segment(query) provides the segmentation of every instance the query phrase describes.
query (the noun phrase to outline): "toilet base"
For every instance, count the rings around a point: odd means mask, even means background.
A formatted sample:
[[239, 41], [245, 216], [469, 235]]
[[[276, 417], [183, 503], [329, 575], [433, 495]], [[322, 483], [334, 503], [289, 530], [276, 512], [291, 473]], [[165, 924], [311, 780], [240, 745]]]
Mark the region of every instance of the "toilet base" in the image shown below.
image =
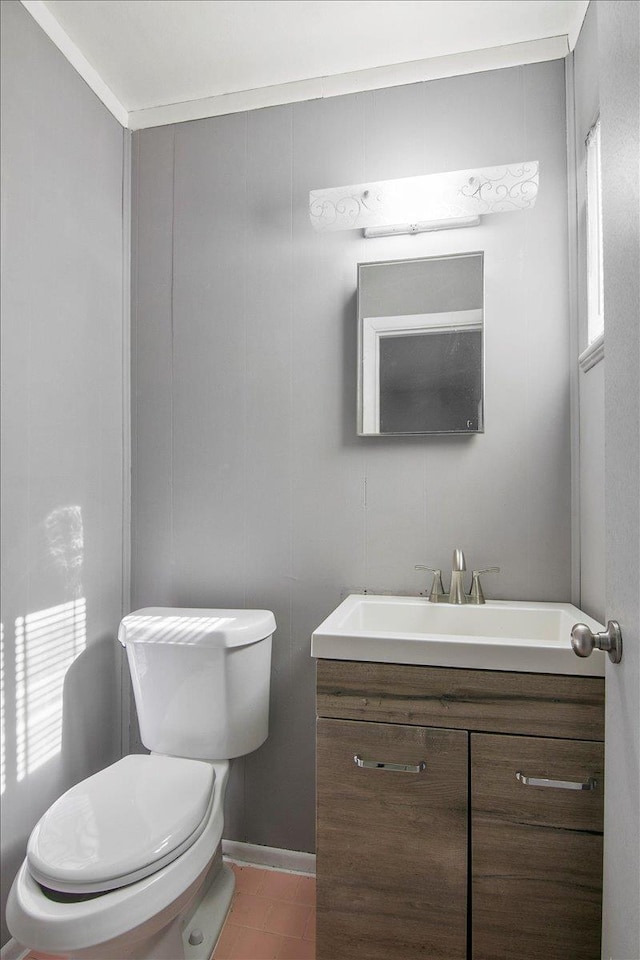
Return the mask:
[[[222, 856], [219, 850], [215, 859], [219, 861], [219, 869], [209, 880], [202, 896], [182, 924], [182, 935], [185, 960], [209, 960], [212, 954], [230, 907], [235, 887], [235, 879], [232, 869], [226, 864], [222, 863]], [[189, 941], [190, 933], [200, 930], [203, 935], [202, 943], [193, 945]]]
[[[235, 879], [232, 869], [222, 862], [221, 850], [219, 847], [214, 858], [204, 875], [203, 879], [196, 882], [179, 914], [175, 916], [175, 904], [167, 911], [172, 918], [162, 927], [162, 917], [157, 916], [128, 935], [86, 949], [65, 954], [71, 960], [210, 960], [230, 906], [235, 886]], [[201, 934], [203, 939], [198, 943], [191, 943], [189, 939], [199, 941]]]

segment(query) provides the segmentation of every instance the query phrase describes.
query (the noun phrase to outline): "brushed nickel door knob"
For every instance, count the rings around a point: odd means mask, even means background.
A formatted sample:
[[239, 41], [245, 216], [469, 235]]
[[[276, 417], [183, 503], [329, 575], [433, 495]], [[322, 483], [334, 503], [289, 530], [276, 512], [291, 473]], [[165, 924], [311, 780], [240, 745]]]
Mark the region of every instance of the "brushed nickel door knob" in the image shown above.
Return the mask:
[[593, 633], [586, 624], [580, 623], [574, 625], [571, 632], [571, 643], [573, 651], [580, 657], [588, 657], [595, 648], [608, 653], [610, 660], [614, 663], [619, 663], [622, 657], [622, 638], [619, 624], [615, 621], [608, 621], [607, 628], [605, 632]]

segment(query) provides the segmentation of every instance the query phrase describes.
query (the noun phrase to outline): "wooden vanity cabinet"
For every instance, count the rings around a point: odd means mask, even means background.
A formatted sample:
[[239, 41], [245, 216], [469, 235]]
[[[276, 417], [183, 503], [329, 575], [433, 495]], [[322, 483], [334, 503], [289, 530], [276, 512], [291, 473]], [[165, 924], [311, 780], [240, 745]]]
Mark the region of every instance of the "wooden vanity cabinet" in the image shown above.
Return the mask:
[[[465, 732], [396, 724], [319, 719], [317, 729], [318, 811], [317, 960], [386, 960], [421, 957], [425, 960], [464, 960], [466, 956], [466, 914], [468, 823], [468, 744]], [[389, 769], [388, 764], [408, 765], [409, 771]], [[386, 766], [357, 766], [356, 757], [365, 763], [382, 763]]]
[[[516, 957], [528, 960], [600, 960], [604, 749], [602, 743], [528, 737], [470, 734], [471, 775], [472, 899], [472, 960], [509, 960]], [[515, 777], [517, 771], [525, 777], [593, 786], [584, 790], [525, 784]]]
[[[317, 675], [317, 960], [596, 960], [600, 955], [604, 683], [600, 678], [509, 673], [402, 665], [319, 660]], [[524, 778], [596, 783], [593, 790], [563, 789], [527, 784], [516, 778], [518, 770]], [[424, 760], [425, 770], [418, 773], [356, 764], [356, 755], [364, 761], [416, 765]]]

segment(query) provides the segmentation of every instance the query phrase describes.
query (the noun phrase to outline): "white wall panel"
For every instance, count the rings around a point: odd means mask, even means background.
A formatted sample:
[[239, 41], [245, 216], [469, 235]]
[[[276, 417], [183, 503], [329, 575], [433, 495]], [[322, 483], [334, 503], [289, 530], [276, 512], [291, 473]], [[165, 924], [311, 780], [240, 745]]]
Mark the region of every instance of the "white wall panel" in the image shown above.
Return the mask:
[[24, 854], [28, 834], [47, 807], [74, 783], [116, 759], [120, 749], [120, 648], [115, 639], [123, 605], [124, 450], [123, 309], [123, 130], [18, 2], [2, 2], [2, 538], [2, 600], [4, 695], [6, 734], [2, 823], [3, 899]]

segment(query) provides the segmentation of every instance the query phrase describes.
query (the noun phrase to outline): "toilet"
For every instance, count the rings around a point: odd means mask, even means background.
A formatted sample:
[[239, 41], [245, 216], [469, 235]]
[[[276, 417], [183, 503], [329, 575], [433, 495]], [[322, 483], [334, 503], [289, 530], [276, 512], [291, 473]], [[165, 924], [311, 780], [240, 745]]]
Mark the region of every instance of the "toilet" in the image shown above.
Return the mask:
[[71, 788], [50, 807], [31, 832], [25, 859], [10, 891], [6, 919], [13, 938], [31, 950], [86, 960], [209, 960], [230, 904], [234, 886], [233, 872], [222, 860], [223, 806], [231, 759], [255, 751], [267, 738], [272, 634], [276, 628], [273, 613], [262, 610], [154, 608], [141, 609], [123, 618], [118, 636], [127, 653], [143, 744], [152, 752], [148, 755], [129, 755]]

